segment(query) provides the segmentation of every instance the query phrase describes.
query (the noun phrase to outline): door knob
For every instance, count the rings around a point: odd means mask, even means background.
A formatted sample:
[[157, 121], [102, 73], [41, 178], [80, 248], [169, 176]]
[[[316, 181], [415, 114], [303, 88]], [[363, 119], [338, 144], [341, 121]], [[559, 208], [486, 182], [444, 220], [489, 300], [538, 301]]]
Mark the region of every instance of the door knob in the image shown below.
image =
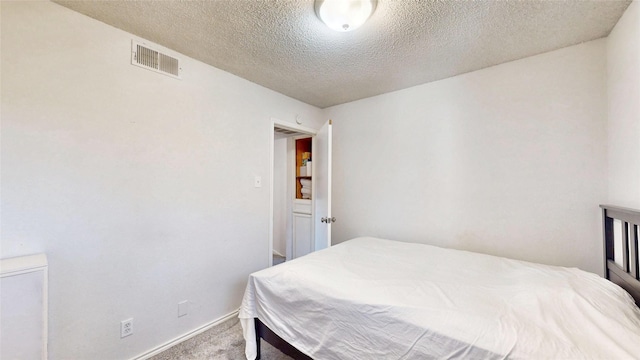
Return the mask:
[[334, 217], [330, 218], [324, 217], [322, 219], [321, 217], [321, 222], [329, 224], [335, 222], [336, 222], [336, 218]]

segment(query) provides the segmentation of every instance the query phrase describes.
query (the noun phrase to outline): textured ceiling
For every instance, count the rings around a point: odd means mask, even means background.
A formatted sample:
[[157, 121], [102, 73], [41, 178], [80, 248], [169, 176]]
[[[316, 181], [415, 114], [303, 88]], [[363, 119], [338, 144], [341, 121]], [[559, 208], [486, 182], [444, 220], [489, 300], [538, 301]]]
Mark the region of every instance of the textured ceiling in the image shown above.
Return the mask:
[[379, 0], [372, 18], [359, 29], [344, 33], [335, 32], [327, 28], [315, 15], [313, 0], [126, 1], [119, 0], [85, 1], [55, 1], [55, 2], [101, 21], [289, 96], [322, 108], [445, 78], [494, 65], [607, 36], [632, 0], [532, 0], [484, 1]]

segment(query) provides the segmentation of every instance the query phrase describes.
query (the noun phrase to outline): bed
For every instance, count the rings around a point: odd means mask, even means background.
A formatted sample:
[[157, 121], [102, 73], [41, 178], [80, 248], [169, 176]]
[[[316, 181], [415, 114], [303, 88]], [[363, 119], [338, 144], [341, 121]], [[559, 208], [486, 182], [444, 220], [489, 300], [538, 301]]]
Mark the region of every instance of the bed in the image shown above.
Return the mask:
[[605, 275], [609, 281], [580, 269], [557, 267], [438, 247], [372, 238], [357, 238], [289, 262], [251, 274], [239, 313], [246, 342], [247, 359], [260, 359], [260, 338], [264, 339], [295, 359], [394, 359], [463, 358], [486, 359], [523, 358], [637, 358], [640, 354], [640, 285], [638, 270], [638, 230], [640, 211], [603, 205], [604, 253]]

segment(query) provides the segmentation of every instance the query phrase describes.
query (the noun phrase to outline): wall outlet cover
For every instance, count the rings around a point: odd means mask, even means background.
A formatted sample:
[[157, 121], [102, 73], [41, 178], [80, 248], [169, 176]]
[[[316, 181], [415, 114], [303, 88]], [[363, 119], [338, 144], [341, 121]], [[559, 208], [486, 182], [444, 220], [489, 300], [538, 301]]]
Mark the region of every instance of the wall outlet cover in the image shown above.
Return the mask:
[[129, 336], [133, 334], [133, 318], [132, 318], [121, 321], [121, 338], [123, 338]]

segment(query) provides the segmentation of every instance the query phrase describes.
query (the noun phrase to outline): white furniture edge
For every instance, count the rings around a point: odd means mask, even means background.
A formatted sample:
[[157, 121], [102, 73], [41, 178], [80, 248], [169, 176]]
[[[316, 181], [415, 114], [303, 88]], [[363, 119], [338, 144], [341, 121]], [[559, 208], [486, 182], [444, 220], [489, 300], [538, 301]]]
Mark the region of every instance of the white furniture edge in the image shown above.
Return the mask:
[[0, 277], [8, 277], [38, 271], [43, 271], [43, 315], [43, 346], [42, 359], [45, 360], [48, 358], [48, 262], [45, 254], [36, 254], [34, 255], [30, 255], [4, 259], [0, 259]]
[[40, 270], [48, 265], [46, 255], [44, 254], [36, 254], [32, 255], [3, 259], [0, 260], [0, 276], [4, 277], [34, 271]]

